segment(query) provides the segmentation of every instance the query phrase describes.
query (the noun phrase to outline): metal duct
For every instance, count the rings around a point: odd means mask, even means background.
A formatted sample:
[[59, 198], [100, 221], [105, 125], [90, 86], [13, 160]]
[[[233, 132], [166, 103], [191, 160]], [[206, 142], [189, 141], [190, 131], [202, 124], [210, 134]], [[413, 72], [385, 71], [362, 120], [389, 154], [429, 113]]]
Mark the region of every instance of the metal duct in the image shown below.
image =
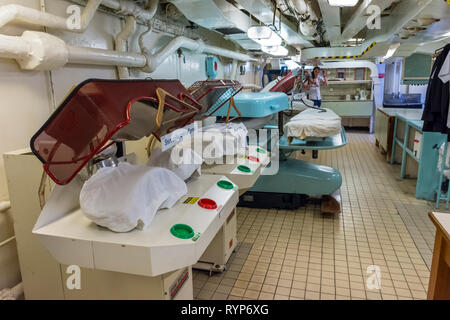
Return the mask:
[[[234, 0], [252, 15], [263, 23], [270, 26], [273, 22], [273, 6], [270, 5], [270, 2], [266, 3], [267, 0]], [[281, 29], [279, 32], [280, 36], [286, 41], [286, 43], [294, 47], [299, 50], [303, 47], [313, 47], [314, 45], [310, 42], [308, 37], [298, 33], [298, 27], [294, 24], [287, 20], [282, 19], [281, 24]], [[275, 19], [275, 24], [278, 28], [280, 21], [277, 16]]]
[[247, 50], [260, 50], [261, 46], [257, 43], [247, 37], [247, 31], [253, 24], [251, 18], [231, 4], [224, 0], [169, 0], [187, 19], [209, 30], [214, 30], [223, 34], [225, 38], [231, 40]]
[[377, 47], [382, 44], [387, 43], [409, 22], [422, 12], [433, 0], [409, 0], [406, 2], [399, 2], [390, 15], [381, 19], [381, 25], [384, 26], [380, 29], [368, 30], [366, 39], [361, 46], [355, 47], [343, 47], [321, 48], [309, 48], [302, 51], [303, 59], [313, 59], [314, 57], [331, 56], [350, 56], [359, 55], [361, 52], [361, 47], [366, 48], [374, 42], [377, 42]]

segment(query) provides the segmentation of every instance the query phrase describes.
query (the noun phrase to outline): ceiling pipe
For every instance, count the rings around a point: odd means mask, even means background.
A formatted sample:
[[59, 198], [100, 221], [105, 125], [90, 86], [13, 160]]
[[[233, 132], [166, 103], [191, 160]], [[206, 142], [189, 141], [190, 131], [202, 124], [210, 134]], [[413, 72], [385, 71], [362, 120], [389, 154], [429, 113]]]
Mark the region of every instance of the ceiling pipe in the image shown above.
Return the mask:
[[61, 29], [76, 32], [84, 32], [90, 23], [102, 0], [89, 0], [86, 5], [86, 6], [81, 15], [80, 20], [80, 28], [73, 28], [68, 24], [68, 20], [66, 17], [62, 17], [20, 5], [13, 4], [5, 5], [0, 7], [0, 28], [12, 22], [20, 22], [57, 29]]
[[378, 15], [373, 16], [372, 19], [376, 18], [388, 7], [395, 1], [391, 0], [363, 0], [357, 8], [353, 14], [348, 20], [342, 32], [341, 43], [344, 43], [354, 37], [360, 31], [367, 26], [367, 21], [368, 17], [367, 10], [371, 5], [377, 6], [380, 10], [379, 9]]
[[397, 5], [389, 18], [382, 19], [381, 23], [383, 28], [379, 30], [370, 30], [366, 39], [361, 46], [351, 47], [314, 48], [307, 48], [302, 50], [302, 59], [311, 59], [315, 57], [330, 56], [352, 56], [361, 54], [361, 51], [370, 46], [373, 42], [380, 43], [386, 42], [390, 40], [392, 36], [399, 32], [399, 30], [423, 11], [433, 0], [416, 0], [413, 4], [411, 0], [411, 2], [401, 2]]
[[[135, 32], [136, 28], [136, 20], [134, 16], [129, 16], [126, 18], [126, 22], [124, 27], [121, 32], [120, 32], [116, 38], [115, 43], [115, 47], [116, 51], [122, 52], [126, 52], [127, 50], [127, 39]], [[128, 79], [129, 77], [129, 73], [128, 68], [120, 66], [117, 67], [118, 75], [119, 79]]]
[[304, 0], [294, 0], [292, 1], [296, 11], [305, 19], [303, 22], [300, 18], [299, 24], [299, 28], [300, 32], [306, 36], [314, 37], [317, 36], [317, 28], [316, 26], [319, 19], [313, 8]]
[[135, 3], [131, 1], [117, 0], [103, 0], [101, 5], [120, 12], [117, 13], [127, 16], [132, 14], [135, 18], [144, 22], [149, 22], [153, 18], [157, 11], [159, 3], [159, 0], [150, 0], [147, 9], [143, 9]]
[[148, 8], [144, 9], [133, 2], [128, 0], [88, 0], [80, 18], [80, 28], [74, 28], [68, 24], [67, 17], [62, 17], [35, 9], [20, 5], [12, 4], [0, 6], [0, 28], [12, 22], [21, 22], [35, 25], [81, 33], [85, 31], [89, 25], [95, 13], [100, 5], [118, 11], [119, 14], [127, 16], [131, 15], [147, 24], [153, 18], [158, 8], [159, 0], [150, 0]]
[[328, 0], [318, 0], [318, 4], [321, 12], [322, 19], [325, 25], [326, 34], [330, 42], [331, 46], [337, 45], [339, 44], [339, 40], [341, 36], [341, 28], [340, 7], [329, 6]]

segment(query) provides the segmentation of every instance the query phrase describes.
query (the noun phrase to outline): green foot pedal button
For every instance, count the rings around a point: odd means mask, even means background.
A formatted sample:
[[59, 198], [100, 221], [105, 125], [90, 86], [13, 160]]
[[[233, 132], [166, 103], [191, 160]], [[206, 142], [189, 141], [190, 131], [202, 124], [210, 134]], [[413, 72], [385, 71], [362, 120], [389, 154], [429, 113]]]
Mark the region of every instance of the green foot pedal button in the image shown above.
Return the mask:
[[258, 148], [256, 148], [256, 151], [259, 153], [266, 154], [267, 153], [264, 149]]
[[248, 173], [251, 172], [251, 169], [248, 167], [244, 165], [239, 165], [238, 167], [238, 171], [239, 169], [240, 171]]
[[189, 239], [193, 237], [194, 236], [194, 232], [192, 228], [190, 226], [183, 224], [175, 224], [170, 230], [171, 234], [178, 238], [185, 239]]
[[233, 188], [233, 184], [230, 182], [225, 180], [221, 180], [217, 182], [217, 185], [222, 188], [225, 189], [231, 189]]

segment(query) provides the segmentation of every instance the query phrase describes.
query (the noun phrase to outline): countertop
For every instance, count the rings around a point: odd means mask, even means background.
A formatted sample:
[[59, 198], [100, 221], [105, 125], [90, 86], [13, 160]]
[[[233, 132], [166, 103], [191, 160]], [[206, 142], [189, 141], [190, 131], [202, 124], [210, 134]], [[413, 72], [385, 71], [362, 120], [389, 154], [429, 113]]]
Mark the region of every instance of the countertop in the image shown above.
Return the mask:
[[378, 109], [389, 116], [400, 116], [408, 120], [421, 120], [422, 115], [423, 111], [422, 109], [418, 109], [398, 108], [389, 108], [379, 107]]
[[450, 214], [446, 213], [430, 212], [429, 215], [430, 218], [437, 228], [441, 229], [441, 230], [443, 234], [447, 239], [447, 241], [450, 241]]

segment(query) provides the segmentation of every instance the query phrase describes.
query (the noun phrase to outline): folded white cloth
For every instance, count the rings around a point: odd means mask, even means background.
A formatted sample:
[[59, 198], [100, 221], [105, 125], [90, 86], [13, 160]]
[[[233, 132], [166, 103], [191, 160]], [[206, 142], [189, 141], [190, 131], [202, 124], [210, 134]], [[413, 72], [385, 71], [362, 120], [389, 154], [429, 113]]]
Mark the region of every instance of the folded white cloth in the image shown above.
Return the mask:
[[172, 148], [163, 152], [159, 146], [153, 149], [146, 165], [152, 167], [157, 167], [166, 168], [170, 170], [183, 180], [186, 180], [192, 176], [196, 171], [200, 176], [201, 172], [201, 167], [203, 160], [201, 156], [189, 147], [184, 148], [179, 145], [177, 145]]
[[244, 124], [240, 123], [214, 123], [214, 124], [203, 127], [191, 136], [184, 139], [180, 144], [176, 145], [183, 148], [190, 148], [196, 151], [199, 150], [204, 161], [210, 162], [223, 157], [224, 156], [232, 156], [241, 152], [247, 147], [247, 137], [248, 131]]
[[309, 108], [290, 119], [284, 126], [284, 131], [287, 136], [301, 139], [305, 139], [309, 137], [325, 138], [341, 133], [341, 118], [331, 110], [326, 108], [316, 109]]
[[121, 162], [117, 167], [107, 167], [99, 169], [83, 186], [80, 195], [80, 206], [85, 215], [95, 223], [116, 232], [128, 232], [135, 228], [144, 229], [150, 224], [158, 210], [164, 208], [171, 208], [181, 197], [187, 193], [187, 187], [184, 181], [169, 169], [149, 167], [140, 165], [133, 165]]

